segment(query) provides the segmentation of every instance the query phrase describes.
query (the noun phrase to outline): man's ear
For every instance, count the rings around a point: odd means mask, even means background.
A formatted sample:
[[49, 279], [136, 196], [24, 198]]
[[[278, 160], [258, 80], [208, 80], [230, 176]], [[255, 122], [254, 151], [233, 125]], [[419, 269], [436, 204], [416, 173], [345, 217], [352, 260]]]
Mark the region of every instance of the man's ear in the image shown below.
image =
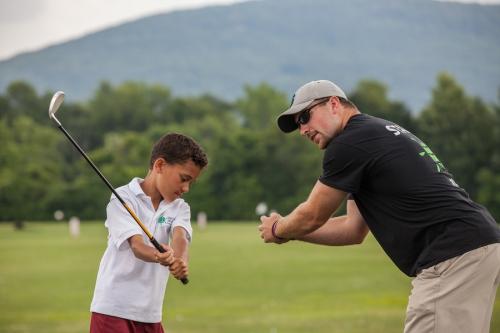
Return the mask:
[[339, 98], [335, 96], [332, 96], [328, 102], [331, 106], [332, 113], [335, 114], [339, 113], [340, 109], [339, 108], [341, 104]]

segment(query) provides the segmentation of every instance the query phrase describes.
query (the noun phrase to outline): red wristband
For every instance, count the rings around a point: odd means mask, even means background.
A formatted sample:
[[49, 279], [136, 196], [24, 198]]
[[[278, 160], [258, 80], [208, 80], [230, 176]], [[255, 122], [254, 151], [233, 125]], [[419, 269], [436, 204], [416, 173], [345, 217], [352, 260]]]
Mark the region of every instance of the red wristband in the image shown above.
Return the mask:
[[277, 224], [279, 220], [279, 219], [275, 221], [272, 226], [271, 233], [272, 231], [272, 236], [277, 239], [280, 240], [284, 240], [287, 238], [280, 237], [276, 235], [276, 230]]

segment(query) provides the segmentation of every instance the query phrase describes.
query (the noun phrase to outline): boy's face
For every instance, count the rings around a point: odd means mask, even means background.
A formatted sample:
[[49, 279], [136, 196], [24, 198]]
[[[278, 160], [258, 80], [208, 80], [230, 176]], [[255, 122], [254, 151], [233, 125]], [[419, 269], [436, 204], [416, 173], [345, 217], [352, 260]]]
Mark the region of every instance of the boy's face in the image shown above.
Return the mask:
[[182, 164], [169, 164], [162, 159], [157, 159], [154, 164], [154, 169], [157, 174], [156, 181], [156, 187], [165, 201], [170, 202], [180, 197], [185, 193], [189, 191], [191, 185], [197, 178], [201, 172], [200, 168], [190, 160]]

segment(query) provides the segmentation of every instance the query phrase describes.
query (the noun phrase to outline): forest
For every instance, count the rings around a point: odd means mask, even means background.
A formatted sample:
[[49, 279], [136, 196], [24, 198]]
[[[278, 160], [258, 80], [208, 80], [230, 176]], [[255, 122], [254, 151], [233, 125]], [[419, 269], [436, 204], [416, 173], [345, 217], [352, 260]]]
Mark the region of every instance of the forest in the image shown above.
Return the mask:
[[[194, 96], [174, 96], [168, 86], [129, 81], [116, 85], [103, 81], [88, 100], [81, 102], [64, 102], [57, 116], [115, 188], [127, 183], [134, 177], [144, 177], [148, 170], [150, 152], [154, 142], [167, 132], [179, 132], [190, 136], [199, 142], [207, 153], [210, 164], [185, 197], [191, 206], [193, 219], [200, 212], [205, 212], [210, 220], [256, 220], [256, 205], [264, 201], [270, 209], [286, 214], [306, 198], [321, 172], [322, 152], [297, 133], [282, 134], [276, 126], [276, 116], [289, 106], [289, 92], [280, 91], [267, 83], [244, 87], [243, 95], [231, 102], [209, 94]], [[53, 221], [55, 210], [62, 210], [66, 216], [76, 216], [82, 219], [103, 219], [110, 192], [49, 118], [47, 112], [53, 90], [39, 94], [28, 81], [13, 81], [0, 97], [0, 221]], [[500, 102], [487, 103], [478, 97], [469, 95], [451, 74], [443, 72], [436, 77], [429, 102], [415, 114], [401, 100], [391, 100], [389, 87], [382, 82], [369, 79], [359, 81], [348, 96], [362, 112], [392, 121], [415, 134], [427, 144], [454, 176], [455, 180], [476, 201], [487, 207], [496, 220], [500, 220]]]

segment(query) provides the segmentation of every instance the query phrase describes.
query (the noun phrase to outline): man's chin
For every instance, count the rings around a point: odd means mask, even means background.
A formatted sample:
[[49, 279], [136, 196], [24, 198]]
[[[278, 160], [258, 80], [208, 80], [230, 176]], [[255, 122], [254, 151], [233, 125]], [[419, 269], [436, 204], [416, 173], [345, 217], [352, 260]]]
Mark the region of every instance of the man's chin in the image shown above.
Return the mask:
[[329, 140], [325, 140], [318, 134], [316, 134], [311, 140], [310, 138], [310, 142], [317, 146], [320, 150], [324, 150], [328, 144]]
[[328, 144], [331, 141], [329, 140], [319, 140], [316, 144], [320, 150], [323, 150], [327, 148]]

